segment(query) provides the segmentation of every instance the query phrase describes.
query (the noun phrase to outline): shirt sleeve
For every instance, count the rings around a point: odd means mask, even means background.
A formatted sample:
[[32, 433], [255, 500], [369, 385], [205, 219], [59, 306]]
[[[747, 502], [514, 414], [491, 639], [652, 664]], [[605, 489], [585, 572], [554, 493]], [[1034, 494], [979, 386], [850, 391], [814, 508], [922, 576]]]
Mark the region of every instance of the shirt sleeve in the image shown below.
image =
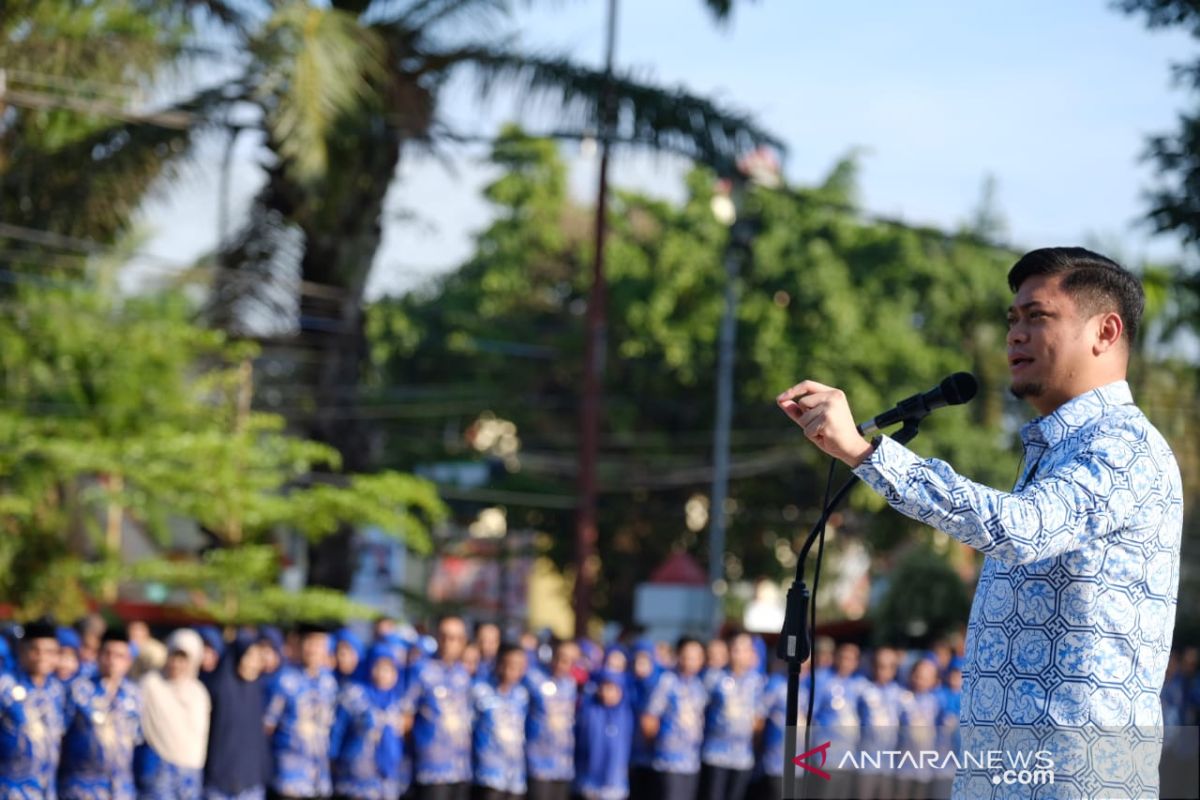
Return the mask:
[[665, 673], [656, 685], [652, 691], [643, 713], [660, 719], [668, 707], [670, 693], [676, 682], [672, 673]]
[[1134, 506], [1128, 486], [1132, 474], [1139, 469], [1154, 468], [1144, 444], [1115, 435], [1099, 434], [1082, 447], [1075, 457], [1017, 493], [1002, 492], [964, 478], [943, 461], [921, 458], [888, 437], [882, 437], [874, 452], [853, 471], [901, 513], [936, 528], [994, 558], [1011, 565], [1026, 564], [1070, 552], [1125, 526]]
[[264, 717], [264, 722], [267, 727], [273, 729], [279, 725], [287, 705], [288, 699], [287, 692], [283, 684], [285, 680], [281, 679], [273, 684], [268, 693]]

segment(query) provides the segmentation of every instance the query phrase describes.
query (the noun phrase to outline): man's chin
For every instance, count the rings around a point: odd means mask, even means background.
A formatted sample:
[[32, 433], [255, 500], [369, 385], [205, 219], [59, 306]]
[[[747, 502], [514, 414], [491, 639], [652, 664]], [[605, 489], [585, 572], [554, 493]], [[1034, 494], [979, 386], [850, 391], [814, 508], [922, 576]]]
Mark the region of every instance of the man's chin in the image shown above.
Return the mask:
[[1010, 391], [1013, 396], [1019, 399], [1035, 398], [1043, 394], [1044, 389], [1043, 385], [1037, 382], [1029, 381], [1024, 382], [1015, 382], [1010, 386]]

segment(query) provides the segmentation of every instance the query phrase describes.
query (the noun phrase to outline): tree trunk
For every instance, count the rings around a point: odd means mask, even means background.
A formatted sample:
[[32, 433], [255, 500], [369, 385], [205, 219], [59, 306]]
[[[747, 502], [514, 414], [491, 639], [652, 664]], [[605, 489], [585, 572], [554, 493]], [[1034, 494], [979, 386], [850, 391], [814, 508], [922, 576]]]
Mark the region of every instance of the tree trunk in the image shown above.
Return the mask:
[[[329, 187], [324, 206], [304, 225], [305, 245], [300, 278], [307, 283], [339, 288], [341, 297], [303, 293], [300, 304], [301, 333], [313, 344], [316, 357], [313, 391], [314, 415], [307, 431], [310, 437], [333, 446], [342, 454], [344, 470], [362, 472], [372, 467], [370, 432], [361, 416], [358, 391], [367, 352], [363, 297], [372, 264], [382, 238], [381, 218], [386, 196], [400, 156], [400, 143], [395, 134], [385, 130], [353, 138], [330, 157], [338, 172], [325, 179]], [[309, 584], [347, 590], [354, 572], [353, 530], [347, 525], [310, 548]]]

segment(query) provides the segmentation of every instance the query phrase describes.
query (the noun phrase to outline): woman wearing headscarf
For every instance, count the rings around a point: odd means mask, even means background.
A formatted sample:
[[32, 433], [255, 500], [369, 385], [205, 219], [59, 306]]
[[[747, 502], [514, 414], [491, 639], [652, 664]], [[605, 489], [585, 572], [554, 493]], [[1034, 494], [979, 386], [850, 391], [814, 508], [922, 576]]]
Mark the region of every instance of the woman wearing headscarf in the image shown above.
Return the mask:
[[364, 643], [350, 628], [343, 627], [331, 636], [330, 642], [333, 649], [333, 654], [335, 665], [334, 673], [340, 689], [356, 678], [366, 650]]
[[265, 708], [261, 649], [252, 635], [241, 634], [224, 651], [209, 681], [212, 708], [204, 775], [204, 800], [262, 800], [270, 775], [270, 758], [262, 723]]
[[[662, 675], [663, 670], [658, 662], [655, 643], [651, 639], [643, 638], [635, 643], [628, 666], [627, 679], [627, 689], [635, 721], [645, 712], [651, 695]], [[654, 752], [652, 743], [647, 740], [639, 726], [635, 725], [630, 764], [630, 791], [633, 798], [653, 797], [656, 780], [652, 765]]]
[[578, 714], [576, 734], [576, 770], [575, 785], [576, 793], [586, 800], [622, 800], [629, 796], [628, 771], [634, 724], [632, 709], [625, 691], [626, 681], [623, 673], [604, 670], [594, 676], [596, 691], [584, 700]]
[[182, 629], [173, 633], [167, 640], [168, 659], [162, 670], [148, 673], [141, 680], [144, 743], [135, 750], [135, 774], [139, 800], [200, 800], [210, 721], [210, 699], [207, 691], [198, 679], [204, 648], [201, 638], [194, 630]]
[[403, 739], [406, 733], [405, 722], [411, 719], [408, 704], [398, 682], [401, 666], [401, 650], [382, 640], [369, 649], [356, 679], [346, 682], [340, 690], [330, 746], [335, 796], [352, 800], [392, 800], [407, 791], [410, 777], [404, 769]]

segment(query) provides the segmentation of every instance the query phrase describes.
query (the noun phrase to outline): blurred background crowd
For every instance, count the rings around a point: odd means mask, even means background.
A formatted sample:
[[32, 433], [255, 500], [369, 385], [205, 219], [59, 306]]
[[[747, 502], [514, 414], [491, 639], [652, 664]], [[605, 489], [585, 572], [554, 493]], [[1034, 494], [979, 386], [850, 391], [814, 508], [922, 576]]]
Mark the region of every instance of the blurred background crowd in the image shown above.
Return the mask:
[[[630, 633], [607, 645], [523, 632], [508, 642], [493, 622], [468, 627], [460, 617], [445, 617], [429, 635], [381, 617], [371, 626], [219, 629], [210, 625], [153, 632], [144, 622], [108, 627], [100, 617], [88, 617], [72, 628], [41, 621], [9, 628], [0, 642], [0, 789], [7, 798], [190, 798], [331, 797], [382, 800], [401, 798], [586, 798], [590, 800], [718, 800], [779, 796], [785, 745], [785, 671], [761, 637], [739, 632], [706, 641], [685, 637], [673, 643]], [[853, 769], [837, 770], [838, 762], [848, 752], [958, 752], [962, 642], [952, 639], [923, 650], [860, 646], [822, 636], [815, 641], [811, 744], [832, 741], [828, 769], [837, 780], [813, 787], [824, 796], [872, 798], [948, 797], [954, 768], [912, 760], [856, 761]], [[1196, 725], [1200, 710], [1197, 652], [1193, 647], [1173, 658], [1162, 700], [1167, 726]], [[806, 661], [801, 686], [798, 753], [803, 751], [810, 678]], [[1165, 762], [1186, 763], [1188, 752], [1174, 749], [1168, 727]]]

